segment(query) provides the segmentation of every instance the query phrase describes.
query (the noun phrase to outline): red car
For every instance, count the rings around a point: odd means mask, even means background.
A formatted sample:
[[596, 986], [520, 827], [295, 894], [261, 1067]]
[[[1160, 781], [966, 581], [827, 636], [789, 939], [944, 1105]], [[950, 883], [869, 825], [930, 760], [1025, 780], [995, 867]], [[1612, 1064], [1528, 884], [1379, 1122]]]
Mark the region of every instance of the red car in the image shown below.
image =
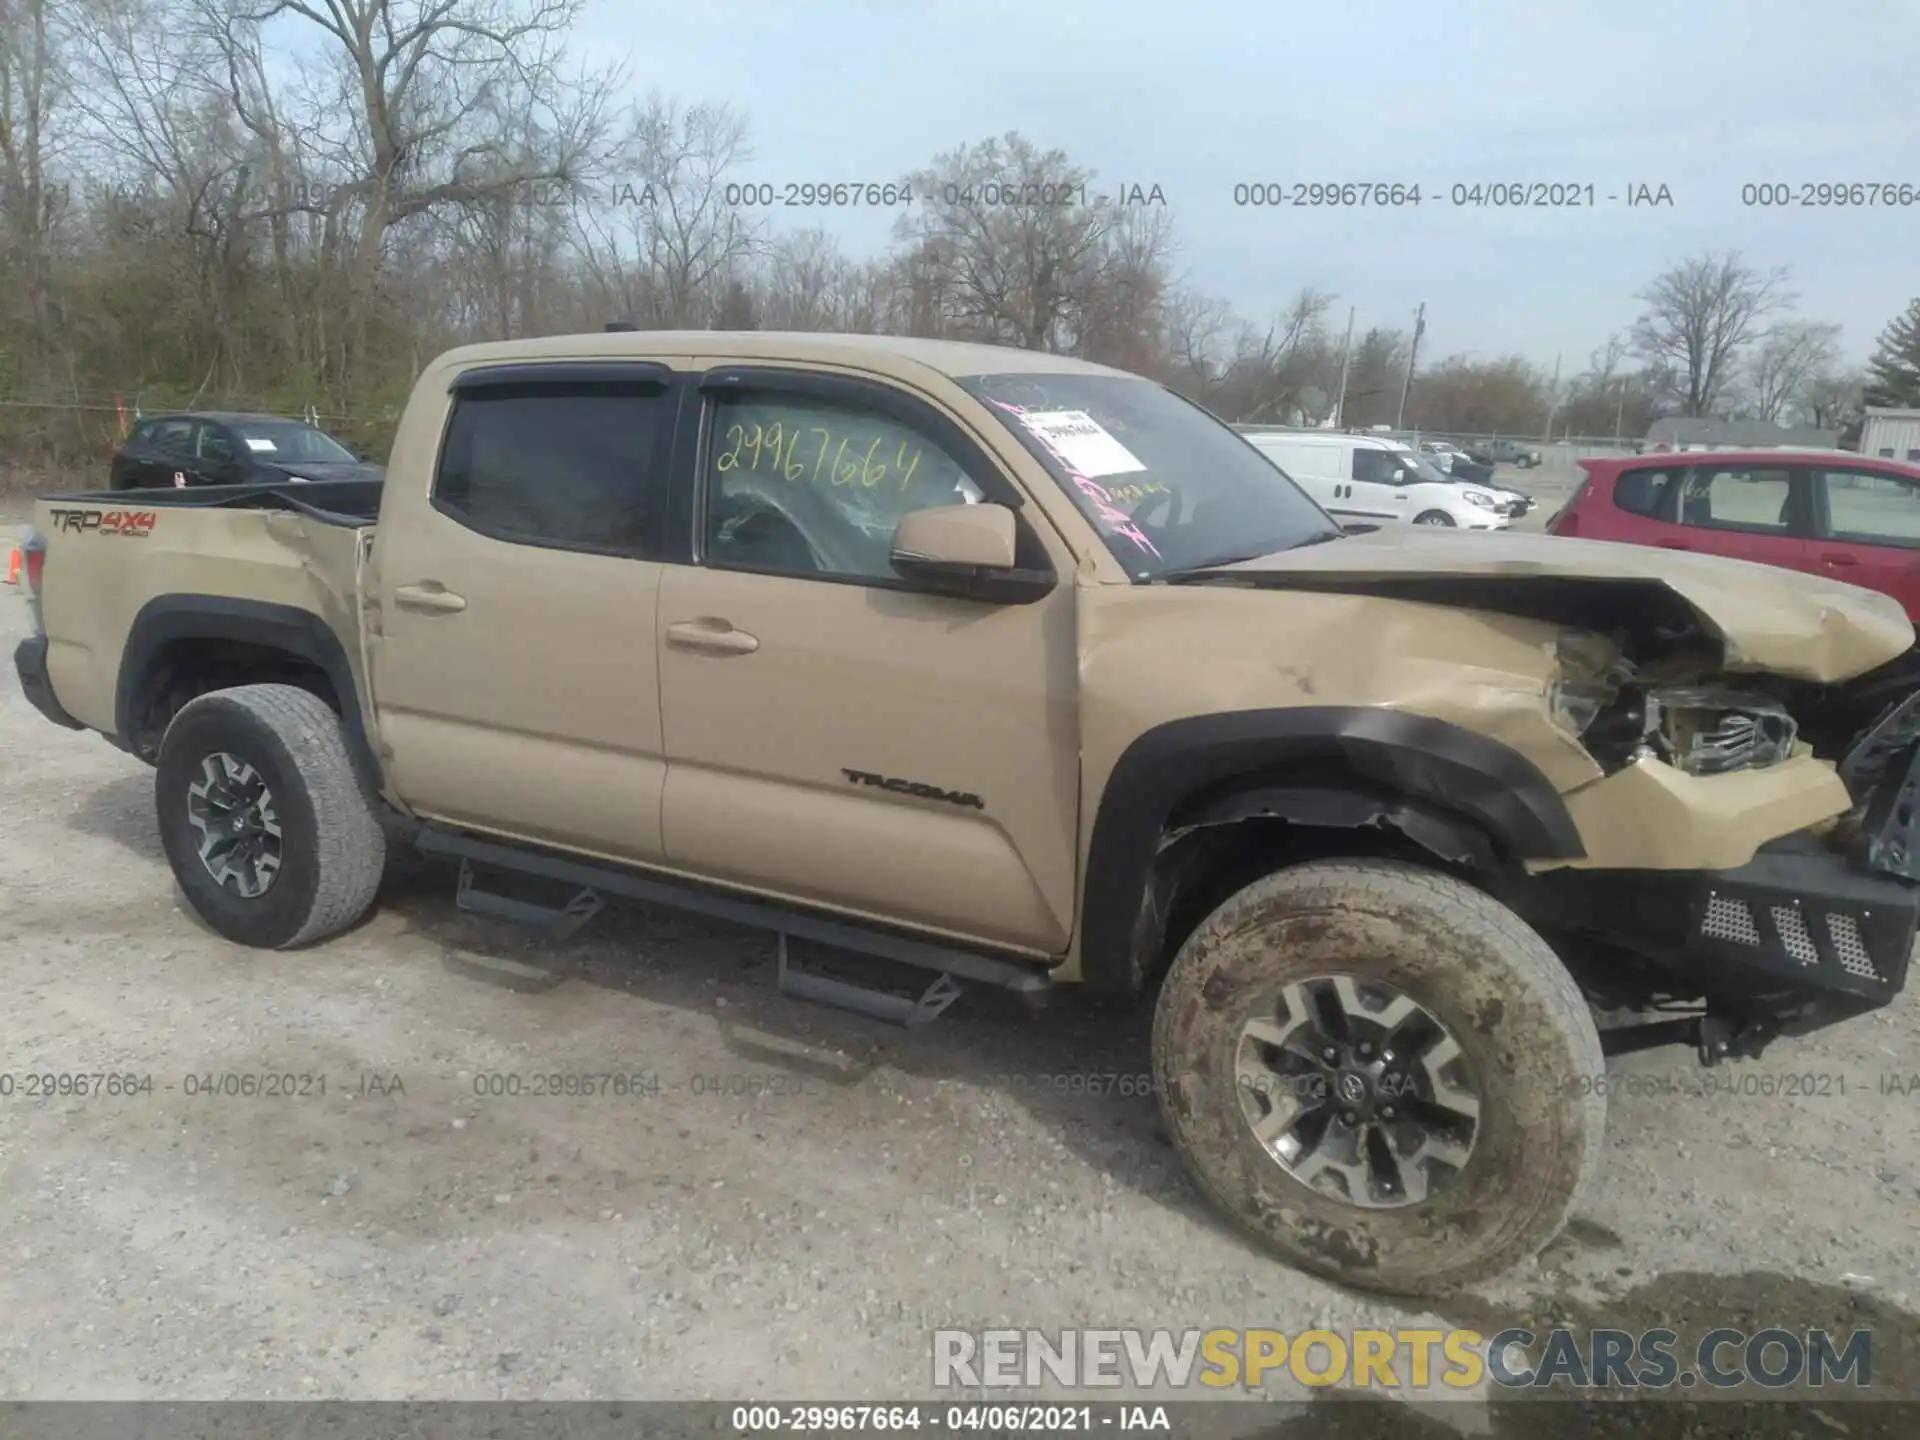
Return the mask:
[[1775, 565], [1841, 580], [1893, 596], [1920, 624], [1920, 467], [1842, 452], [1759, 450], [1677, 452], [1579, 461], [1588, 478], [1546, 529], [1553, 534], [1694, 551]]

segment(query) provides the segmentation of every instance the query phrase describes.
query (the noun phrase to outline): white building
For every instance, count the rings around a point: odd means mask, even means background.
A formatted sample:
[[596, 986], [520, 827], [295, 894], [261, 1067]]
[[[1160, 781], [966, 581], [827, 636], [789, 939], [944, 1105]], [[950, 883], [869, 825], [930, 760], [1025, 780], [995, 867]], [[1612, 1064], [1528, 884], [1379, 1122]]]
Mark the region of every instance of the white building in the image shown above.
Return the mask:
[[1882, 407], [1867, 407], [1858, 449], [1861, 455], [1920, 463], [1920, 409], [1901, 409]]

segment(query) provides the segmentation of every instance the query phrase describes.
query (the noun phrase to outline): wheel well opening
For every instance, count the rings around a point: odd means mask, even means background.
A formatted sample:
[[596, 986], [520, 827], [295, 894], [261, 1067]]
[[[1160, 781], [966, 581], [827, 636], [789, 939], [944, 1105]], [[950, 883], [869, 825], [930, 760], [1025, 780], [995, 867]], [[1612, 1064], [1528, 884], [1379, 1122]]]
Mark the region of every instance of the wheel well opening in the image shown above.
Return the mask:
[[156, 759], [162, 737], [174, 716], [193, 699], [216, 690], [257, 683], [276, 683], [294, 686], [312, 693], [340, 715], [342, 703], [326, 670], [313, 660], [270, 645], [223, 639], [190, 638], [171, 641], [161, 647], [150, 660], [135, 691], [130, 713], [130, 734], [124, 738], [136, 754], [149, 761]]
[[1179, 949], [1206, 918], [1236, 892], [1275, 870], [1314, 861], [1339, 858], [1400, 860], [1461, 878], [1482, 888], [1508, 861], [1500, 846], [1469, 818], [1449, 815], [1446, 821], [1486, 843], [1482, 865], [1442, 855], [1388, 820], [1358, 825], [1313, 823], [1274, 814], [1256, 813], [1217, 823], [1182, 824], [1180, 819], [1239, 793], [1295, 786], [1368, 795], [1379, 788], [1337, 762], [1309, 770], [1294, 768], [1230, 781], [1176, 808], [1149, 873], [1134, 958], [1147, 995], [1155, 993]]

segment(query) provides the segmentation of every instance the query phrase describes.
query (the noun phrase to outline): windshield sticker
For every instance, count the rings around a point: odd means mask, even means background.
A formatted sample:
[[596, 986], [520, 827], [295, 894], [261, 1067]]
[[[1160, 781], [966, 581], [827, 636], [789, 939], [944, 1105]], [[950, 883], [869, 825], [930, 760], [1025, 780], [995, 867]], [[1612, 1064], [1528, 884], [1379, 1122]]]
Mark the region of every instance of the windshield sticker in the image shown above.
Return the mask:
[[250, 450], [257, 453], [262, 452], [273, 452], [277, 447], [271, 439], [247, 437], [246, 443]]
[[1093, 478], [1146, 471], [1147, 467], [1084, 410], [1032, 411], [1024, 413], [1024, 422], [1047, 442], [1054, 451], [1083, 475]]
[[[1115, 504], [1112, 495], [1093, 478], [1081, 471], [1075, 459], [1065, 451], [1052, 433], [1048, 424], [1035, 424], [1036, 419], [1049, 422], [1063, 415], [1082, 416], [1085, 412], [1030, 412], [1016, 405], [996, 400], [991, 403], [1012, 415], [1052, 454], [1074, 485], [1089, 502], [1095, 521], [1110, 533], [1128, 539], [1143, 553], [1160, 558], [1158, 549], [1126, 512]], [[1125, 450], [1114, 441], [1115, 447]]]

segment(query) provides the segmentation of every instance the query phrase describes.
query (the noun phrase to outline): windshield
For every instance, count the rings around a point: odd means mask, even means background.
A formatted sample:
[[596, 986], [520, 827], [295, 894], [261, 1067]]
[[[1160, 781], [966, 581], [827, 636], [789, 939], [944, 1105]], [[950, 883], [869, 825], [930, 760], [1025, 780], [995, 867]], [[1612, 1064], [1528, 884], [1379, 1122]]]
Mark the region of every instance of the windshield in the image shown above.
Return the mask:
[[1456, 479], [1438, 467], [1427, 457], [1409, 452], [1394, 452], [1396, 460], [1416, 475], [1419, 480], [1431, 483], [1454, 484], [1466, 483]]
[[231, 427], [254, 457], [267, 462], [289, 461], [301, 463], [356, 463], [355, 455], [323, 432], [300, 422], [269, 420], [234, 422]]
[[1058, 482], [1132, 576], [1139, 579], [1266, 554], [1339, 533], [1339, 526], [1279, 468], [1231, 428], [1197, 406], [1146, 379], [1117, 375], [1028, 373], [965, 378], [957, 382], [989, 407]]

